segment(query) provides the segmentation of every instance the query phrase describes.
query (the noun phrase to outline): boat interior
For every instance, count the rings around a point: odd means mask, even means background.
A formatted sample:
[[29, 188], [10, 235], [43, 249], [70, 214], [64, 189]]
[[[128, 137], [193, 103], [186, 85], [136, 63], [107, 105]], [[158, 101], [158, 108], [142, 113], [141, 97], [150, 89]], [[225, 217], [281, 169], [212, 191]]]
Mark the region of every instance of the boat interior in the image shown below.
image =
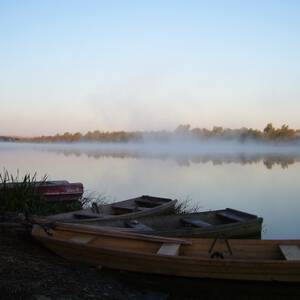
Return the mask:
[[131, 228], [144, 231], [166, 230], [174, 230], [184, 228], [208, 228], [214, 226], [244, 222], [257, 219], [257, 216], [246, 213], [228, 208], [222, 210], [210, 211], [180, 215], [167, 215], [163, 217], [159, 216], [155, 216], [143, 217], [142, 219], [126, 220], [108, 220], [101, 223], [101, 225], [106, 226], [121, 227], [127, 228]]
[[102, 205], [97, 205], [97, 203], [93, 203], [92, 207], [77, 211], [69, 213], [61, 214], [53, 216], [56, 219], [92, 219], [106, 217], [111, 216], [115, 216], [148, 210], [169, 202], [173, 199], [155, 197], [144, 195], [143, 196], [123, 201], [115, 203]]

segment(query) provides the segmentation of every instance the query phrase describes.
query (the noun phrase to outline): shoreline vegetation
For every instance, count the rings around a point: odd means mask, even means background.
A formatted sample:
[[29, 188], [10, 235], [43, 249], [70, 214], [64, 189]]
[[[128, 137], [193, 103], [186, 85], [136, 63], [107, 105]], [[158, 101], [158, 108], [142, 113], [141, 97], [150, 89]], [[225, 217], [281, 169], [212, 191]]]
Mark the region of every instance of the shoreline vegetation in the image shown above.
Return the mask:
[[279, 128], [275, 128], [272, 123], [268, 123], [262, 131], [258, 129], [246, 128], [234, 129], [224, 128], [220, 126], [214, 126], [211, 130], [204, 128], [193, 128], [188, 124], [184, 125], [180, 125], [173, 131], [168, 131], [164, 130], [160, 131], [120, 131], [106, 132], [97, 130], [88, 132], [84, 134], [79, 132], [74, 133], [64, 132], [66, 133], [47, 136], [25, 137], [0, 136], [0, 141], [5, 142], [23, 142], [46, 143], [53, 143], [66, 142], [70, 143], [79, 142], [101, 142], [105, 143], [110, 142], [142, 142], [146, 141], [167, 142], [177, 139], [184, 140], [189, 139], [203, 141], [215, 140], [228, 141], [239, 141], [240, 143], [244, 143], [250, 141], [265, 143], [295, 143], [300, 142], [300, 129], [292, 129], [287, 125], [283, 125]]
[[[46, 183], [48, 175], [44, 175], [41, 180], [37, 180], [37, 173], [32, 174], [28, 173], [23, 176], [19, 176], [19, 172], [15, 175], [4, 169], [0, 174], [0, 222], [7, 219], [15, 219], [19, 214], [26, 217], [35, 216], [43, 216], [68, 212], [81, 209], [84, 207], [91, 207], [93, 203], [100, 205], [104, 205], [109, 203], [109, 197], [103, 194], [99, 194], [92, 192], [76, 201], [68, 202], [56, 202], [46, 201], [42, 194], [39, 193], [37, 189], [38, 183]], [[191, 198], [183, 199], [179, 204], [176, 205], [175, 210], [176, 214], [180, 214], [192, 212], [197, 212], [200, 208], [196, 205], [190, 207]]]
[[38, 182], [47, 182], [47, 175], [44, 175], [41, 180], [37, 180], [37, 173], [32, 174], [28, 173], [21, 177], [17, 171], [16, 175], [10, 173], [4, 169], [0, 174], [0, 221], [18, 219], [18, 215], [27, 216], [36, 215], [43, 216], [51, 214], [66, 212], [78, 209], [81, 209], [82, 205], [89, 202], [89, 199], [83, 199], [79, 202], [74, 201], [69, 203], [51, 202], [47, 202], [42, 195], [38, 193], [37, 186]]

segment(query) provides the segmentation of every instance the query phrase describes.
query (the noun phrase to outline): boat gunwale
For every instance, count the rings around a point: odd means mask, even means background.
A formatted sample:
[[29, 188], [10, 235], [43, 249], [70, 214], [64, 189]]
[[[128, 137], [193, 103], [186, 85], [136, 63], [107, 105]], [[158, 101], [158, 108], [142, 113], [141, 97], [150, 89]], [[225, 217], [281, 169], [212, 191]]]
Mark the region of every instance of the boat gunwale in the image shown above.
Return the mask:
[[[121, 233], [119, 230], [111, 229], [102, 229], [102, 227], [93, 226], [77, 224], [59, 223], [53, 223], [54, 230], [61, 231], [66, 231], [75, 233], [99, 236], [109, 236], [121, 238], [125, 239], [140, 240], [152, 242], [171, 243], [178, 243], [184, 245], [189, 245], [193, 243], [183, 239], [168, 237], [164, 237], [155, 235], [146, 235], [134, 232], [122, 231]], [[77, 228], [82, 226], [87, 228]], [[36, 226], [41, 226], [37, 224]]]

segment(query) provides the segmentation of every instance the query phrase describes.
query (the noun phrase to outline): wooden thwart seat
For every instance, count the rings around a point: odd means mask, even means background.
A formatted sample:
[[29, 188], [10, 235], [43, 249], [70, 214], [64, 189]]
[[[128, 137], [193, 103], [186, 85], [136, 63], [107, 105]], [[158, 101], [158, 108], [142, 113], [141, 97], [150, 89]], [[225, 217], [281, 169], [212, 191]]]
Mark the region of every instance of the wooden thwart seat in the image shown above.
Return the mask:
[[176, 243], [163, 243], [161, 247], [159, 249], [157, 253], [159, 255], [164, 255], [175, 256], [179, 254], [179, 252], [180, 244]]
[[79, 219], [92, 218], [99, 218], [103, 217], [99, 214], [95, 213], [81, 213], [77, 212], [79, 213], [73, 213], [73, 215], [74, 217]]
[[135, 211], [135, 209], [131, 207], [129, 207], [118, 205], [112, 205], [111, 208], [116, 212], [119, 214], [131, 213]]
[[217, 212], [216, 215], [217, 215], [230, 220], [240, 222], [244, 222], [245, 220], [244, 218], [237, 215], [229, 212], [227, 211], [220, 211], [222, 212]]
[[294, 245], [279, 245], [279, 247], [282, 253], [286, 260], [292, 260], [290, 261], [296, 260], [300, 260], [300, 250], [298, 246]]
[[153, 231], [153, 227], [152, 229], [151, 227], [139, 222], [135, 220], [130, 220], [126, 222], [125, 223], [125, 224], [127, 227], [143, 231]]
[[86, 244], [92, 240], [95, 239], [95, 236], [90, 236], [80, 235], [82, 236], [78, 235], [80, 236], [75, 236], [70, 239], [70, 241], [82, 244]]
[[154, 207], [158, 206], [158, 205], [162, 203], [158, 202], [157, 202], [145, 199], [139, 199], [135, 200], [135, 202], [138, 206], [151, 208]]
[[204, 228], [209, 227], [213, 225], [209, 223], [201, 220], [190, 219], [186, 218], [181, 218], [180, 221], [184, 224], [191, 225], [195, 227], [196, 227]]
[[142, 211], [147, 211], [152, 208], [148, 207], [137, 206], [136, 211], [139, 211], [137, 212]]

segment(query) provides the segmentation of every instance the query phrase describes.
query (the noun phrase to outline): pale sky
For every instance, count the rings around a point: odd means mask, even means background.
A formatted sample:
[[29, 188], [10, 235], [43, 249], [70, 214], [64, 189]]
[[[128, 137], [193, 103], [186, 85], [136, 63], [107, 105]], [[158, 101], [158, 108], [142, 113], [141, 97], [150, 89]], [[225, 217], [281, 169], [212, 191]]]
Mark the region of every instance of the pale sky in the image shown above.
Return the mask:
[[175, 129], [177, 125], [189, 123], [194, 127], [205, 127], [210, 128], [214, 125], [235, 128], [246, 126], [262, 129], [266, 123], [272, 122], [276, 127], [286, 123], [295, 128], [300, 128], [300, 17], [300, 0], [226, 1], [93, 1], [89, 0], [71, 1], [26, 1], [0, 0], [0, 135], [35, 135], [94, 130], [144, 130]]

